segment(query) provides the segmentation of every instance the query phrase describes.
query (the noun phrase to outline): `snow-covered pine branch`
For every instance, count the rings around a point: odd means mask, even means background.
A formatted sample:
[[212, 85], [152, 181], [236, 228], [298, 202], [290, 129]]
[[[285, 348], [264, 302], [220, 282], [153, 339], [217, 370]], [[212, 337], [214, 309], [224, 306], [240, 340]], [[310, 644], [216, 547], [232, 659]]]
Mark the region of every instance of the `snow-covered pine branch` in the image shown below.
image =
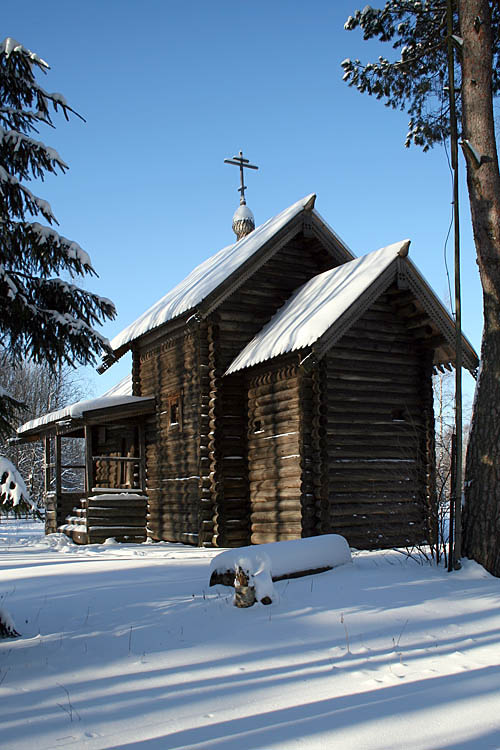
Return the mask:
[[[365, 65], [358, 59], [345, 59], [341, 64], [344, 72], [343, 80], [360, 91], [382, 100], [390, 108], [407, 111], [411, 118], [405, 145], [415, 144], [421, 146], [426, 150], [435, 143], [442, 142], [448, 133], [448, 119], [442, 112], [447, 95], [447, 44], [446, 3], [441, 0], [429, 0], [423, 3], [416, 0], [390, 0], [380, 9], [369, 6], [357, 11], [346, 20], [345, 29], [351, 31], [359, 27], [365, 40], [376, 39], [382, 42], [389, 42], [397, 54], [391, 59], [381, 56]], [[460, 115], [460, 101], [457, 96], [457, 108]], [[459, 89], [459, 72], [457, 68], [457, 89]], [[433, 115], [436, 111], [442, 113], [438, 119]]]

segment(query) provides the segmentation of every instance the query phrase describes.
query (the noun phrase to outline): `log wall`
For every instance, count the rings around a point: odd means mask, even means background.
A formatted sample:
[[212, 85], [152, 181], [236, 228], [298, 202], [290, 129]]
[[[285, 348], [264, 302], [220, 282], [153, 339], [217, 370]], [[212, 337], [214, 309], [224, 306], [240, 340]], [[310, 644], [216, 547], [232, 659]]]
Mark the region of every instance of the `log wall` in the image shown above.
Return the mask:
[[87, 544], [102, 543], [108, 538], [113, 537], [119, 542], [140, 543], [146, 541], [146, 522], [148, 502], [146, 497], [135, 493], [115, 496], [111, 494], [97, 494], [82, 501], [82, 505], [85, 510], [85, 523], [87, 527]]
[[[199, 511], [198, 502], [200, 478], [199, 454], [200, 402], [198, 339], [197, 332], [189, 332], [184, 335], [169, 339], [165, 339], [149, 348], [143, 348], [140, 353], [140, 392], [142, 396], [155, 395], [157, 400], [156, 412], [146, 421], [146, 481], [149, 504], [148, 532], [153, 540], [177, 541], [198, 544]], [[178, 404], [172, 412], [172, 403]]]
[[251, 543], [256, 544], [300, 538], [302, 534], [302, 474], [300, 454], [301, 431], [299, 410], [300, 376], [294, 366], [251, 378], [248, 389], [248, 454]]
[[[249, 418], [249, 409], [261, 408], [255, 403], [250, 407], [247, 398], [245, 377], [241, 372], [224, 378], [224, 372], [235, 357], [291, 295], [294, 290], [315, 275], [334, 266], [335, 262], [316, 239], [306, 238], [301, 234], [285, 246], [219, 307], [216, 314], [211, 316], [209, 336], [211, 390], [210, 404], [212, 437], [211, 441], [213, 517], [211, 528], [212, 543], [217, 546], [243, 546], [258, 538], [266, 542], [260, 531], [255, 531], [256, 516], [250, 505], [251, 494], [260, 473], [264, 483], [266, 474], [260, 470], [249, 477], [248, 452], [251, 447], [248, 437], [254, 435]], [[296, 538], [297, 530], [292, 524], [287, 533], [281, 527], [284, 520], [293, 518], [282, 514], [281, 520], [273, 530], [269, 526], [267, 535], [273, 535], [279, 526], [278, 538]], [[203, 522], [208, 532], [211, 522], [207, 519]], [[277, 416], [275, 421], [278, 426], [282, 417]], [[288, 485], [284, 490], [290, 494]]]
[[429, 509], [432, 504], [433, 447], [432, 443], [433, 421], [431, 390], [431, 354], [425, 350], [393, 308], [388, 294], [374, 305], [324, 357], [320, 369], [322, 392], [320, 408], [324, 415], [323, 430], [325, 438], [321, 454], [323, 486], [319, 504], [319, 525], [322, 533], [340, 533], [346, 536], [350, 545], [364, 549], [411, 545], [429, 539]]

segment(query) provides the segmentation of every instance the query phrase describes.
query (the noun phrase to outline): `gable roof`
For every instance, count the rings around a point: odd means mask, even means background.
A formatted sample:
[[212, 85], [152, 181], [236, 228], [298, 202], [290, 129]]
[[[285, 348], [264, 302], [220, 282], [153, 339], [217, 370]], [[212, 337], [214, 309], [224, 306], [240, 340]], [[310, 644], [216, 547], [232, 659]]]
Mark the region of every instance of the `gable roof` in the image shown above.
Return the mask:
[[315, 276], [298, 289], [238, 355], [228, 368], [227, 375], [285, 353], [309, 346], [318, 340], [400, 254], [407, 254], [409, 239], [381, 249]]
[[[344, 261], [354, 257], [348, 247], [313, 209], [316, 194], [309, 194], [258, 227], [248, 235], [237, 242], [224, 248], [199, 265], [182, 281], [132, 323], [111, 340], [111, 346], [118, 358], [128, 348], [132, 341], [194, 309], [203, 302], [211, 300], [208, 312], [223, 300], [225, 294], [234, 292], [235, 284], [240, 284], [270, 256], [261, 252], [275, 241], [280, 233], [291, 225], [305, 212], [311, 214], [311, 220], [318, 234], [335, 246], [336, 251]], [[279, 249], [280, 243], [270, 249], [271, 254]], [[300, 231], [300, 224], [296, 225], [295, 232]]]
[[[320, 358], [331, 345], [343, 335], [375, 299], [380, 294], [395, 280], [397, 274], [405, 277], [416, 296], [420, 299], [430, 318], [453, 349], [456, 323], [414, 266], [407, 258], [410, 240], [402, 240], [315, 276], [298, 289], [237, 356], [226, 371], [226, 375], [248, 368], [283, 354], [315, 345], [315, 354]], [[473, 372], [478, 367], [478, 357], [466, 338], [462, 337], [464, 348], [464, 365]]]

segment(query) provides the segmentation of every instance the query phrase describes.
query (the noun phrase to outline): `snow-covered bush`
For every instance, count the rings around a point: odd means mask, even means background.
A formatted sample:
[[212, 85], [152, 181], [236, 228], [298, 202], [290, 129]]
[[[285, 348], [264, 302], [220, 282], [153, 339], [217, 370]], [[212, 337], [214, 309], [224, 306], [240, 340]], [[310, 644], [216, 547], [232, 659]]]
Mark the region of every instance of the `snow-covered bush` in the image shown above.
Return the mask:
[[13, 463], [3, 456], [0, 456], [0, 511], [4, 512], [14, 507], [24, 506], [24, 508], [35, 509], [33, 502], [32, 502], [24, 481], [18, 470]]

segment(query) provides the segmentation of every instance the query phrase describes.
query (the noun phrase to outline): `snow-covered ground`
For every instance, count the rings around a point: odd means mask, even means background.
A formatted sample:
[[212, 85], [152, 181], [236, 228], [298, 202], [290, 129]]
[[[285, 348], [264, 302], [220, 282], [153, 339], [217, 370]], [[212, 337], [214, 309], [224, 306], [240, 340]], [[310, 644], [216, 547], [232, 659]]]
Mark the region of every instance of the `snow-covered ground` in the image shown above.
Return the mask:
[[209, 563], [217, 552], [171, 544], [76, 546], [60, 535], [43, 536], [39, 523], [0, 521], [0, 604], [10, 611], [23, 637], [0, 641], [0, 747], [4, 750], [75, 748], [228, 749], [342, 749], [371, 750], [430, 749], [476, 750], [500, 748], [500, 582], [471, 561], [455, 574], [406, 558], [398, 552], [354, 553], [353, 563], [318, 575], [276, 583], [274, 604], [241, 610], [232, 606], [232, 592], [222, 587], [208, 588]]

